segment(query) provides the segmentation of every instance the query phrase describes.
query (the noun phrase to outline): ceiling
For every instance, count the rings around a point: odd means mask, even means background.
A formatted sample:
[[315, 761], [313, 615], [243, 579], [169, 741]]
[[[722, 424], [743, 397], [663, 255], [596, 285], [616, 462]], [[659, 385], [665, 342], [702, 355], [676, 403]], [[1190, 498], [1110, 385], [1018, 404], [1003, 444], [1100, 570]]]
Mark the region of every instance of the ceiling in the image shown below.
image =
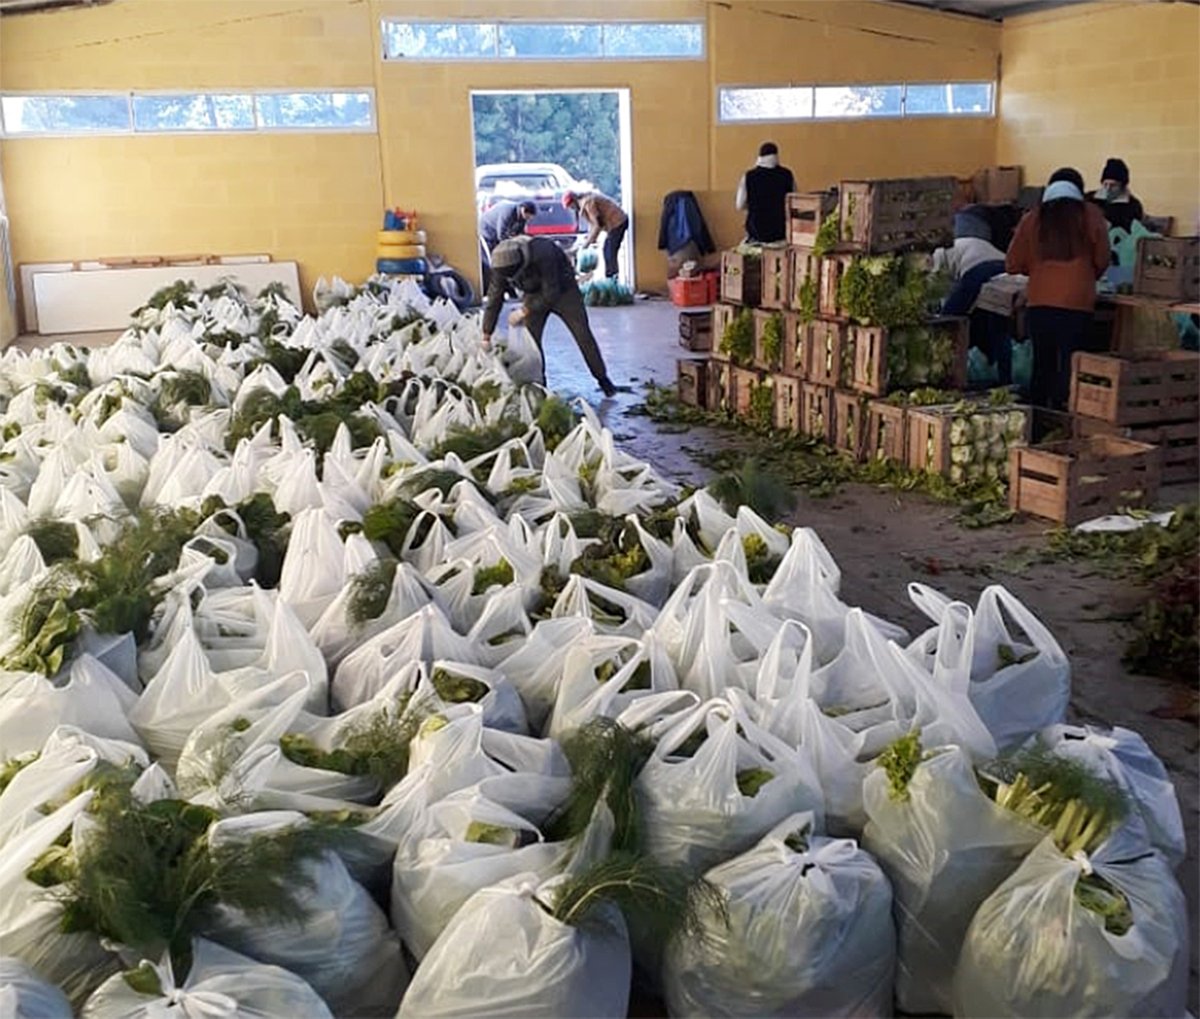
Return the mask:
[[[901, 2], [929, 8], [996, 20], [1015, 15], [1067, 6], [1088, 1], [1089, 0], [901, 0]], [[1174, 0], [1164, 0], [1164, 2], [1174, 2]]]

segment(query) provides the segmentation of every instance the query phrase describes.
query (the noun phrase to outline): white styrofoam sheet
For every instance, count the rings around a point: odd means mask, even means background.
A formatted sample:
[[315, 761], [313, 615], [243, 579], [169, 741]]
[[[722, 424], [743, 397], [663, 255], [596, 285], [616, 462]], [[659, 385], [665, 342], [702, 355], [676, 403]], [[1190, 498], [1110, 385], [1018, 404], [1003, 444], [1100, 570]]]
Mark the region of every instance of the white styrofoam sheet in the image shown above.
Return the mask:
[[301, 302], [297, 264], [293, 262], [273, 262], [201, 266], [162, 266], [67, 272], [55, 271], [32, 273], [37, 330], [42, 335], [120, 329], [129, 326], [131, 313], [158, 290], [180, 279], [190, 280], [200, 287], [209, 287], [224, 277], [231, 277], [254, 293], [275, 282], [282, 283], [290, 300], [297, 304]]

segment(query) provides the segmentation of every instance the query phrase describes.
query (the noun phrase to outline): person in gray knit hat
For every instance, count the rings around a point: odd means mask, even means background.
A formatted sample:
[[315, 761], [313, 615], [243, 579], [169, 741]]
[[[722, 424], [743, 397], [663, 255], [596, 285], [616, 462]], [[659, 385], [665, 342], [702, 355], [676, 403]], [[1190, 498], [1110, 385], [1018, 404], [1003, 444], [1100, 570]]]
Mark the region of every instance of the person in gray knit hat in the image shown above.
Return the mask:
[[482, 326], [484, 344], [490, 345], [508, 287], [515, 286], [522, 295], [522, 307], [509, 316], [510, 325], [525, 325], [542, 355], [542, 384], [546, 381], [542, 335], [549, 316], [554, 313], [567, 325], [589, 369], [606, 396], [614, 396], [619, 390], [609, 378], [603, 357], [591, 329], [582, 296], [576, 281], [574, 267], [558, 245], [547, 238], [520, 236], [500, 242], [492, 254], [492, 276], [487, 293]]

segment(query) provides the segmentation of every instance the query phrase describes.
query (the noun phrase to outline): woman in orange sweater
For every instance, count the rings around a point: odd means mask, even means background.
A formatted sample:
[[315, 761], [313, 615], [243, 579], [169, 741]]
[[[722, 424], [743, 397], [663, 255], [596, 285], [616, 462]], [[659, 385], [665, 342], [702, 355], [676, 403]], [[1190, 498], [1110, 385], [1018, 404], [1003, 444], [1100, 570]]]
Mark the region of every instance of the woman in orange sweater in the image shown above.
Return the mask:
[[1007, 272], [1028, 275], [1026, 328], [1033, 343], [1033, 370], [1029, 397], [1035, 406], [1066, 408], [1073, 352], [1084, 347], [1093, 316], [1097, 281], [1110, 265], [1108, 225], [1099, 207], [1084, 201], [1082, 176], [1075, 169], [1063, 168], [1052, 175], [1038, 206], [1025, 215], [1017, 228], [1005, 259]]

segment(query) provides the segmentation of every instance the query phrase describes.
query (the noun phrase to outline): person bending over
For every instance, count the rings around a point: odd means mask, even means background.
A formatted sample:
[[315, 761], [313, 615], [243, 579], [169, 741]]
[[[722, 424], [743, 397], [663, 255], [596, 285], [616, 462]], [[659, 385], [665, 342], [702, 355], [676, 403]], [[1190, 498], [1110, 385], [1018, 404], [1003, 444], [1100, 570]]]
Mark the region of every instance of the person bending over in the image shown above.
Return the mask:
[[618, 253], [628, 228], [628, 216], [616, 201], [599, 192], [595, 192], [581, 197], [569, 191], [562, 197], [564, 208], [575, 211], [577, 218], [586, 221], [589, 229], [583, 248], [589, 248], [595, 244], [601, 232], [605, 233], [603, 252], [606, 277], [612, 279], [618, 276]]
[[609, 377], [603, 358], [591, 329], [582, 295], [576, 282], [574, 267], [558, 245], [546, 238], [522, 236], [503, 241], [496, 247], [492, 257], [492, 275], [484, 310], [482, 328], [485, 347], [490, 345], [508, 287], [515, 286], [522, 296], [522, 306], [510, 318], [510, 325], [524, 323], [542, 356], [542, 385], [546, 384], [542, 337], [547, 320], [551, 314], [557, 315], [568, 327], [589, 369], [606, 396], [612, 397], [619, 391]]

